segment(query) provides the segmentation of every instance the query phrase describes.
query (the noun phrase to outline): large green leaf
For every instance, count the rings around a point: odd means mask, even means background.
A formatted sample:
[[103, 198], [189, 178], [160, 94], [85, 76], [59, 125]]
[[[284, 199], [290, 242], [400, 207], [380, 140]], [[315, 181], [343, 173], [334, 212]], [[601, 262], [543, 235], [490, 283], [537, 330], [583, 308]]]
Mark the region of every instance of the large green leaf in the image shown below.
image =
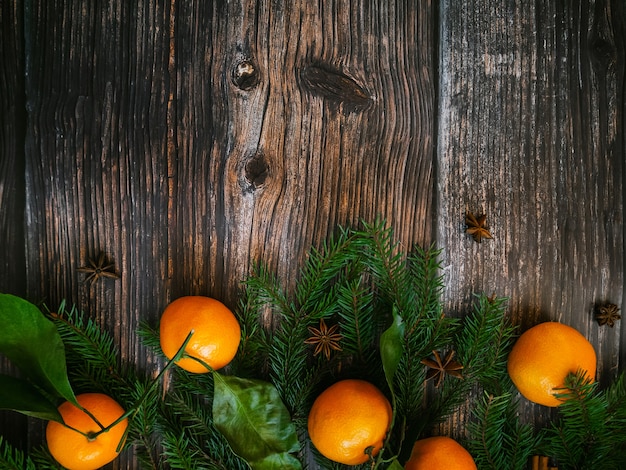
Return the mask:
[[271, 384], [260, 380], [246, 379], [233, 376], [224, 376], [214, 373], [213, 421], [215, 425], [228, 441], [234, 452], [246, 460], [254, 470], [283, 469], [300, 469], [302, 464], [291, 454], [297, 452], [300, 448], [294, 424], [275, 387]]
[[15, 411], [30, 416], [47, 420], [52, 420], [61, 422], [62, 418], [55, 405], [37, 389], [27, 382], [21, 379], [5, 375], [0, 375], [0, 409], [6, 409]]
[[34, 305], [21, 298], [8, 294], [0, 294], [0, 351], [15, 365], [20, 369], [23, 377], [53, 397], [61, 397], [72, 402], [76, 403], [76, 399], [67, 376], [65, 352], [62, 340], [54, 324], [44, 316], [42, 312]]
[[380, 343], [380, 351], [383, 368], [388, 385], [393, 394], [393, 387], [394, 377], [403, 352], [403, 344], [405, 332], [405, 325], [402, 318], [394, 306], [393, 313], [393, 321], [391, 326], [381, 334]]

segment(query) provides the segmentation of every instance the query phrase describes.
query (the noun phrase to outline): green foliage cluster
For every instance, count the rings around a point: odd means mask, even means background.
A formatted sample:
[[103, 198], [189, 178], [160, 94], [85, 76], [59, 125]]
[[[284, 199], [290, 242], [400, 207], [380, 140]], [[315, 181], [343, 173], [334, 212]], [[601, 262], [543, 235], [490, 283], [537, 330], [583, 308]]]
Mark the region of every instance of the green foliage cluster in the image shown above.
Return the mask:
[[[244, 283], [237, 311], [242, 329], [242, 341], [237, 356], [225, 371], [193, 375], [168, 363], [157, 378], [120, 360], [111, 338], [83, 313], [62, 305], [46, 321], [54, 325], [54, 335], [46, 322], [40, 329], [48, 336], [60, 335], [66, 354], [68, 389], [63, 370], [55, 372], [58, 386], [36, 387], [29, 391], [41, 394], [43, 409], [24, 410], [16, 396], [0, 397], [0, 407], [58, 420], [50, 406], [55, 396], [72, 399], [73, 392], [100, 391], [109, 394], [132, 412], [126, 448], [132, 446], [143, 468], [218, 469], [308, 468], [311, 453], [320, 468], [345, 469], [318, 454], [308, 439], [305, 420], [314, 398], [327, 386], [342, 378], [364, 378], [379, 387], [391, 400], [395, 417], [383, 451], [360, 469], [401, 469], [416, 439], [430, 435], [445, 418], [469, 402], [472, 410], [463, 436], [456, 436], [473, 454], [479, 469], [526, 469], [530, 457], [538, 452], [555, 458], [561, 470], [597, 468], [626, 468], [626, 381], [623, 376], [603, 391], [578, 375], [569, 376], [557, 422], [540, 431], [518, 420], [517, 394], [506, 372], [506, 359], [516, 333], [506, 316], [506, 299], [478, 294], [472, 311], [453, 317], [444, 314], [441, 299], [444, 283], [438, 249], [417, 247], [405, 254], [394, 241], [392, 231], [381, 221], [355, 230], [342, 229], [319, 248], [311, 250], [293, 291], [287, 291], [263, 263], [256, 266]], [[10, 447], [0, 436], [0, 469], [60, 468], [42, 447], [27, 455]], [[427, 368], [422, 362], [436, 351], [443, 355], [454, 350], [454, 359], [463, 365], [462, 378], [446, 375], [438, 388], [426, 379]], [[323, 354], [313, 355], [314, 347], [306, 342], [323, 319], [328, 326], [337, 325], [341, 339], [328, 358]], [[157, 325], [143, 325], [138, 332], [144, 346], [161, 355]], [[14, 378], [2, 376], [4, 383], [13, 384]], [[7, 314], [0, 302], [0, 315]]]

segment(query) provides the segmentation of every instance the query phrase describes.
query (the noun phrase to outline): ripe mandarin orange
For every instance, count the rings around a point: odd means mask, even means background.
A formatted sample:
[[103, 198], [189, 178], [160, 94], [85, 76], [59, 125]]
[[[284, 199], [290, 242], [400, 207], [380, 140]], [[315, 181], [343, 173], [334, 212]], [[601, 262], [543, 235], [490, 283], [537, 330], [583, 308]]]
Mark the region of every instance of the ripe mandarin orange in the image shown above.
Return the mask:
[[451, 470], [477, 470], [476, 465], [470, 453], [454, 439], [444, 436], [437, 436], [418, 440], [414, 444], [410, 458], [405, 465], [405, 470], [436, 470], [440, 469]]
[[580, 369], [586, 371], [587, 377], [594, 380], [596, 371], [596, 354], [594, 348], [582, 334], [572, 327], [556, 322], [545, 322], [534, 326], [523, 333], [516, 341], [509, 355], [507, 365], [509, 376], [521, 394], [530, 401], [547, 406], [554, 407], [559, 405], [563, 402], [554, 397], [555, 388], [564, 387], [564, 380], [569, 373], [575, 373]]
[[[202, 360], [215, 370], [222, 368], [231, 362], [237, 352], [241, 337], [241, 329], [238, 321], [232, 312], [222, 303], [215, 299], [202, 296], [186, 296], [177, 299], [170, 303], [163, 312], [160, 322], [160, 343], [164, 354], [170, 359], [174, 357], [188, 335], [193, 329], [193, 334], [185, 350], [186, 354]], [[178, 361], [177, 365], [190, 372], [197, 373], [205, 373], [210, 371], [199, 362], [189, 357], [185, 357]]]
[[[53, 421], [49, 422], [46, 429], [46, 440], [50, 453], [61, 465], [70, 470], [94, 470], [100, 468], [115, 459], [118, 454], [117, 449], [124, 436], [128, 423], [126, 419], [94, 438], [90, 438], [60, 423]], [[79, 404], [86, 409], [105, 427], [111, 424], [124, 414], [124, 410], [117, 402], [107, 395], [99, 393], [85, 393], [76, 397]], [[87, 414], [70, 402], [65, 402], [58, 409], [63, 419], [64, 423], [86, 434], [95, 433], [101, 430], [100, 426]]]
[[392, 419], [392, 409], [390, 403], [381, 391], [371, 383], [361, 380], [349, 379], [337, 382], [322, 392], [314, 402], [308, 417], [308, 430], [311, 441], [320, 453], [331, 460], [348, 465], [356, 465], [368, 462], [369, 456], [364, 452], [372, 446], [372, 456], [376, 455], [382, 447]]

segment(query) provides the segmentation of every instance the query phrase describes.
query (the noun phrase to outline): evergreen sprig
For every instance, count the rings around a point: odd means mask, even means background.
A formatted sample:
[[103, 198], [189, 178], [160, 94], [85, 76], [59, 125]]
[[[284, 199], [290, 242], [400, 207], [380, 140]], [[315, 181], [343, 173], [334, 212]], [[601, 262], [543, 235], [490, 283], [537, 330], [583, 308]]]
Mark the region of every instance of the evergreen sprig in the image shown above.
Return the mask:
[[506, 314], [507, 298], [488, 297], [484, 294], [479, 294], [475, 303], [473, 312], [464, 318], [461, 328], [455, 332], [454, 342], [460, 362], [464, 365], [463, 376], [467, 382], [475, 382], [483, 388], [493, 394], [500, 395], [511, 388], [511, 384], [506, 368], [507, 358], [515, 337], [516, 327], [511, 324]]
[[0, 435], [0, 468], [7, 470], [36, 470], [35, 463], [23, 452], [14, 448]]
[[161, 437], [164, 454], [168, 465], [172, 468], [192, 469], [203, 468], [221, 470], [228, 470], [249, 469], [248, 465], [231, 451], [227, 441], [212, 425], [210, 400], [206, 397], [195, 392], [189, 392], [177, 390], [169, 393], [166, 400], [163, 404], [156, 429]]
[[564, 387], [557, 396], [564, 401], [559, 407], [559, 419], [546, 430], [543, 443], [544, 451], [556, 459], [560, 470], [580, 470], [593, 468], [614, 469], [626, 469], [626, 379], [623, 373], [607, 390], [600, 390], [597, 382], [593, 382], [581, 371], [576, 374], [571, 374], [566, 378]]
[[[290, 431], [294, 447], [287, 450], [292, 460], [300, 440], [300, 459], [304, 469], [311, 454], [323, 468], [343, 470], [349, 467], [328, 461], [315, 450], [307, 436], [306, 418], [314, 397], [329, 383], [341, 378], [358, 377], [371, 381], [390, 397], [394, 407], [394, 425], [378, 458], [354, 469], [397, 469], [406, 460], [415, 440], [430, 435], [438, 424], [461, 406], [470, 408], [473, 418], [467, 425], [467, 445], [480, 469], [525, 469], [532, 453], [541, 452], [558, 460], [559, 470], [598, 468], [615, 469], [626, 468], [626, 379], [623, 374], [604, 391], [578, 374], [569, 376], [562, 391], [563, 404], [558, 408], [559, 419], [547, 429], [539, 432], [519, 420], [517, 394], [506, 372], [506, 359], [516, 332], [506, 316], [506, 299], [477, 295], [472, 312], [450, 316], [444, 313], [441, 299], [444, 286], [439, 250], [432, 246], [405, 253], [394, 240], [393, 232], [381, 219], [358, 230], [342, 229], [309, 254], [299, 276], [288, 290], [266, 266], [259, 262], [244, 282], [237, 312], [243, 335], [238, 354], [225, 372], [242, 377], [269, 380], [280, 396], [290, 428], [293, 422], [297, 433]], [[235, 470], [250, 468], [248, 463], [234, 453], [228, 441], [214, 424], [213, 405], [220, 403], [213, 374], [192, 374], [168, 365], [156, 381], [120, 359], [112, 338], [85, 314], [62, 304], [55, 315], [49, 313], [66, 345], [69, 379], [78, 392], [98, 390], [110, 394], [132, 413], [126, 447], [133, 445], [143, 467], [155, 470], [165, 468]], [[44, 447], [27, 456], [0, 439], [0, 468], [60, 469]], [[445, 376], [437, 388], [426, 381], [427, 367], [421, 362], [435, 352], [454, 351], [462, 369], [462, 378]], [[329, 358], [315, 350], [305, 342], [322, 320], [338, 327], [341, 339]], [[138, 332], [143, 344], [162, 357], [158, 328], [142, 323]]]
[[530, 458], [537, 450], [539, 439], [530, 425], [522, 424], [519, 419], [517, 412], [517, 401], [511, 391], [497, 396], [484, 391], [482, 399], [477, 402], [472, 414], [475, 419], [467, 424], [469, 436], [468, 447], [478, 467], [482, 470], [499, 470], [505, 468], [513, 470], [522, 470], [526, 469]]

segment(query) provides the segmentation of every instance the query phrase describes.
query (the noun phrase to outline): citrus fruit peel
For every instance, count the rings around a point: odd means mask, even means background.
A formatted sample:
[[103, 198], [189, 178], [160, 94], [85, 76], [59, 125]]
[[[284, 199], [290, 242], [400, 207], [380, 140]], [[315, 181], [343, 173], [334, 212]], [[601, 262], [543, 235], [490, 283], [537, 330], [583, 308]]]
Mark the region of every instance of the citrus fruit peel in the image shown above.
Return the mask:
[[455, 440], [446, 436], [435, 436], [417, 440], [414, 444], [410, 458], [405, 465], [405, 470], [433, 470], [437, 469], [456, 470], [476, 470], [477, 467], [473, 458], [469, 452], [460, 444]]
[[100, 393], [84, 393], [76, 397], [78, 406], [71, 402], [67, 401], [60, 405], [58, 409], [63, 419], [63, 423], [50, 421], [46, 428], [46, 439], [50, 453], [60, 464], [71, 470], [92, 470], [102, 467], [116, 458], [125, 443], [128, 429], [128, 414], [116, 401], [107, 395]]
[[593, 346], [579, 331], [567, 325], [556, 322], [544, 322], [536, 325], [527, 330], [519, 336], [512, 348], [507, 361], [507, 370], [512, 381], [520, 393], [529, 401], [550, 407], [557, 407], [564, 401], [556, 396], [566, 390], [565, 379], [570, 374], [575, 374], [580, 370], [585, 371], [585, 377], [589, 380], [594, 381], [596, 370], [596, 354]]
[[315, 400], [309, 413], [307, 426], [311, 442], [320, 453], [330, 460], [347, 465], [358, 465], [371, 461], [381, 451], [393, 418], [393, 413], [391, 405], [383, 393], [376, 387], [367, 381], [355, 379], [346, 379], [335, 383], [322, 392]]
[[208, 373], [222, 368], [229, 364], [237, 353], [241, 339], [241, 330], [238, 320], [230, 309], [216, 299], [203, 296], [183, 296], [169, 303], [162, 313], [159, 328], [159, 337], [162, 351], [168, 359], [172, 359], [186, 337], [193, 332], [193, 336], [184, 349], [184, 356], [175, 362], [178, 366], [192, 373]]

